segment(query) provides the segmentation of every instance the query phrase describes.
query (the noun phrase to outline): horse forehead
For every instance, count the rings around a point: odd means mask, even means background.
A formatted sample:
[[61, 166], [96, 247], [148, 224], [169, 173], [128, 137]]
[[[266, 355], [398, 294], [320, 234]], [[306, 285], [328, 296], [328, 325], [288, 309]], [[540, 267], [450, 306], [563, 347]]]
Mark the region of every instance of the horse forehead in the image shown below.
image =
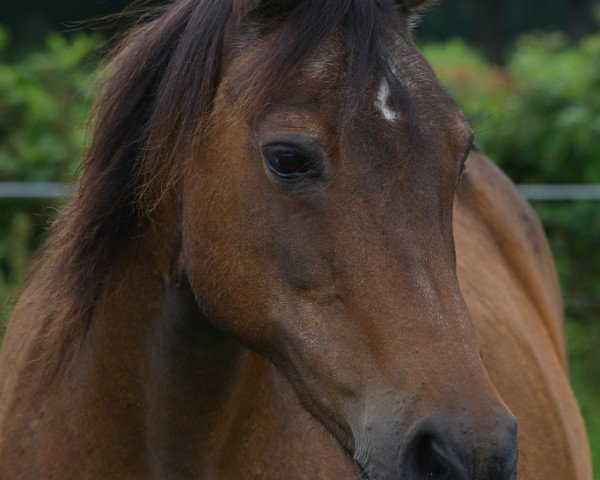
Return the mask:
[[376, 109], [385, 120], [394, 125], [398, 119], [400, 114], [391, 107], [391, 92], [389, 84], [385, 78], [381, 78], [380, 81], [378, 91], [377, 91], [373, 102]]
[[331, 36], [311, 54], [304, 64], [303, 72], [309, 79], [318, 80], [334, 75], [343, 70], [344, 54], [344, 48], [340, 40], [339, 36]]
[[[440, 87], [434, 74], [426, 61], [414, 46], [401, 39], [397, 39], [391, 47], [388, 57], [385, 59], [392, 74], [405, 95], [409, 97], [410, 103], [417, 105], [424, 103], [431, 95], [440, 93]], [[392, 93], [390, 84], [385, 75], [380, 75], [377, 89], [374, 94], [373, 103], [376, 109], [385, 120], [393, 124], [401, 117], [401, 112], [393, 110], [390, 104]]]
[[[388, 64], [389, 68], [399, 81], [405, 93], [414, 104], [430, 104], [424, 110], [430, 112], [439, 111], [442, 107], [446, 112], [445, 117], [460, 130], [469, 131], [468, 125], [462, 116], [461, 111], [449, 102], [438, 103], [437, 108], [431, 108], [431, 94], [441, 97], [448, 97], [441, 88], [433, 72], [426, 61], [413, 44], [398, 36], [390, 46], [388, 58], [384, 59]], [[319, 82], [333, 77], [337, 78], [339, 73], [344, 70], [344, 48], [337, 39], [331, 39], [315, 51], [304, 63], [303, 74], [308, 82]], [[390, 85], [383, 74], [375, 72], [374, 82], [376, 86], [373, 94], [372, 103], [375, 109], [384, 120], [392, 125], [402, 118], [403, 113], [394, 109], [391, 104], [392, 93]]]
[[337, 69], [338, 56], [337, 53], [330, 50], [323, 51], [319, 51], [317, 55], [312, 57], [307, 63], [304, 69], [305, 74], [310, 78], [317, 80], [322, 78], [327, 75], [333, 70]]
[[[425, 59], [417, 50], [404, 47], [398, 48], [389, 60], [391, 70], [417, 114], [419, 124], [424, 128], [431, 131], [446, 131], [461, 141], [473, 136], [472, 130], [462, 111], [454, 102], [446, 91], [440, 84], [435, 74]], [[394, 126], [404, 113], [396, 110], [392, 106], [391, 98], [392, 94], [391, 87], [384, 75], [380, 75], [377, 88], [371, 102], [382, 119]]]

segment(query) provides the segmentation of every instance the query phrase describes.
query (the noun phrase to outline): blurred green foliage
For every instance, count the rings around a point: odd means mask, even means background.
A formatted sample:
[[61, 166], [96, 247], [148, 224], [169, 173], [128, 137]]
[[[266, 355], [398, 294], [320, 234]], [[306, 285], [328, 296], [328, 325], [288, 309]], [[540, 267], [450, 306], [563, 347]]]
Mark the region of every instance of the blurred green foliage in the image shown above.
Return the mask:
[[600, 387], [598, 383], [598, 365], [600, 365], [600, 351], [599, 347], [600, 331], [600, 321], [586, 325], [570, 320], [567, 324], [567, 329], [571, 378], [571, 382], [580, 405], [586, 423], [589, 436], [594, 466], [594, 480], [600, 480]]
[[571, 46], [561, 33], [520, 37], [507, 60], [507, 65], [501, 69], [491, 66], [476, 52], [460, 41], [451, 41], [442, 45], [427, 45], [424, 50], [455, 99], [465, 111], [478, 135], [478, 145], [502, 166], [516, 182], [543, 183], [600, 183], [600, 151], [597, 147], [600, 134], [600, 35], [588, 37], [579, 46]]
[[[600, 183], [600, 35], [586, 38], [580, 45], [570, 45], [561, 34], [540, 34], [522, 37], [515, 43], [504, 68], [493, 67], [482, 55], [461, 41], [425, 45], [423, 49], [442, 81], [465, 112], [477, 134], [478, 147], [502, 166], [517, 183]], [[63, 181], [72, 178], [81, 157], [94, 87], [94, 68], [100, 43], [99, 38], [80, 35], [67, 40], [56, 34], [50, 35], [44, 50], [10, 62], [5, 54], [10, 47], [6, 33], [0, 27], [0, 180]], [[535, 202], [535, 207], [550, 237], [565, 295], [573, 382], [589, 427], [596, 464], [596, 472], [600, 472], [600, 356], [600, 204], [592, 202]], [[58, 204], [42, 207], [38, 201], [0, 201], [0, 308], [0, 326], [9, 316], [9, 291], [16, 291], [32, 251], [39, 243], [49, 218], [57, 211]]]
[[90, 56], [98, 47], [98, 38], [80, 35], [69, 41], [57, 34], [51, 34], [48, 38], [45, 51], [30, 54], [16, 63], [5, 63], [3, 55], [8, 49], [4, 30], [0, 31], [0, 180], [66, 180], [72, 176], [80, 158], [85, 136], [85, 123], [89, 113], [89, 100], [92, 87], [89, 64]]
[[[101, 41], [96, 37], [80, 35], [68, 40], [57, 34], [49, 35], [44, 51], [31, 53], [16, 62], [6, 61], [6, 54], [10, 49], [8, 33], [0, 26], [0, 181], [64, 181], [72, 178], [82, 154], [94, 83], [95, 56]], [[9, 305], [16, 294], [9, 295], [21, 281], [32, 252], [38, 244], [49, 219], [56, 213], [55, 205], [28, 200], [0, 200], [0, 332], [9, 315]]]

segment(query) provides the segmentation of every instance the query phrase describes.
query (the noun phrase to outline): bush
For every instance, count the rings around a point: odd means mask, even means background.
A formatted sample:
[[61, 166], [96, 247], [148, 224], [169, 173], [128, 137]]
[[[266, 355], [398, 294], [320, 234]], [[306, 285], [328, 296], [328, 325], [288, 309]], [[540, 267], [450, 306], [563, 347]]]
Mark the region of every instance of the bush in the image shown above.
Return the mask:
[[45, 52], [31, 54], [16, 64], [4, 63], [3, 56], [7, 49], [6, 35], [0, 29], [0, 181], [13, 180], [45, 181], [52, 180], [67, 180], [71, 178], [80, 159], [85, 137], [85, 125], [89, 114], [92, 85], [90, 74], [93, 70], [88, 62], [98, 46], [98, 38], [81, 35], [70, 41], [57, 34], [49, 35]]
[[[57, 34], [49, 35], [45, 51], [32, 53], [16, 63], [10, 63], [5, 60], [5, 53], [9, 50], [8, 35], [0, 26], [0, 181], [64, 181], [72, 178], [80, 160], [85, 139], [86, 124], [90, 109], [93, 86], [94, 57], [100, 43], [98, 38], [81, 35], [69, 41]], [[9, 293], [20, 280], [32, 251], [38, 244], [48, 220], [56, 210], [42, 207], [39, 202], [0, 200], [0, 338], [2, 326], [8, 317], [9, 308], [5, 306]]]
[[476, 131], [480, 147], [506, 170], [517, 183], [600, 183], [600, 150], [598, 144], [600, 133], [600, 35], [587, 38], [578, 46], [570, 46], [560, 33], [522, 37], [516, 43], [505, 69], [498, 69], [487, 64], [478, 53], [457, 40], [441, 45], [427, 45], [424, 50], [435, 66], [441, 78], [466, 113]]

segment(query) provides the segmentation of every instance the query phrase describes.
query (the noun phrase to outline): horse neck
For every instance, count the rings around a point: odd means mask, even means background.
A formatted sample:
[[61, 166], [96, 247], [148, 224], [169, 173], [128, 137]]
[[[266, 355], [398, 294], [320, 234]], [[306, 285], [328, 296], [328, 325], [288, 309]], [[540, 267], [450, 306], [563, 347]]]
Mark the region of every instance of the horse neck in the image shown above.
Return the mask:
[[[218, 459], [223, 446], [228, 440], [236, 419], [253, 417], [255, 411], [264, 411], [272, 369], [266, 360], [251, 352], [220, 331], [202, 314], [184, 274], [173, 259], [178, 258], [178, 242], [172, 232], [156, 230], [147, 234], [140, 245], [113, 268], [106, 283], [109, 287], [100, 296], [88, 329], [76, 354], [72, 356], [69, 378], [65, 383], [81, 385], [84, 391], [77, 394], [68, 408], [79, 411], [80, 428], [92, 431], [96, 438], [112, 439], [120, 457], [130, 460], [140, 456], [153, 459], [155, 472], [174, 465], [192, 468], [192, 463], [207, 468]], [[89, 423], [89, 415], [110, 420]], [[123, 445], [114, 439], [126, 439]]]
[[37, 459], [30, 467], [44, 477], [49, 463], [60, 473], [51, 478], [79, 477], [176, 478], [343, 478], [355, 469], [350, 459], [301, 405], [292, 388], [272, 364], [220, 331], [203, 315], [179, 262], [178, 226], [157, 220], [137, 244], [131, 247], [111, 269], [88, 322], [65, 313], [68, 303], [52, 301], [58, 279], [51, 261], [41, 264], [15, 311], [0, 359], [3, 380], [0, 384], [4, 402], [0, 402], [0, 422], [10, 422], [10, 442]]

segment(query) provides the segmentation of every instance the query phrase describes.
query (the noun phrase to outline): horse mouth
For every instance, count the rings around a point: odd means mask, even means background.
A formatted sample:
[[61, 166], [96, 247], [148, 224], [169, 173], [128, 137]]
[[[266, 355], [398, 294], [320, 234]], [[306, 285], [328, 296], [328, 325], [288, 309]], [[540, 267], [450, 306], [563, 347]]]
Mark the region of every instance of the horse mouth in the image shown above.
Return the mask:
[[359, 473], [359, 480], [371, 480], [366, 468], [363, 464], [357, 462], [357, 465]]

